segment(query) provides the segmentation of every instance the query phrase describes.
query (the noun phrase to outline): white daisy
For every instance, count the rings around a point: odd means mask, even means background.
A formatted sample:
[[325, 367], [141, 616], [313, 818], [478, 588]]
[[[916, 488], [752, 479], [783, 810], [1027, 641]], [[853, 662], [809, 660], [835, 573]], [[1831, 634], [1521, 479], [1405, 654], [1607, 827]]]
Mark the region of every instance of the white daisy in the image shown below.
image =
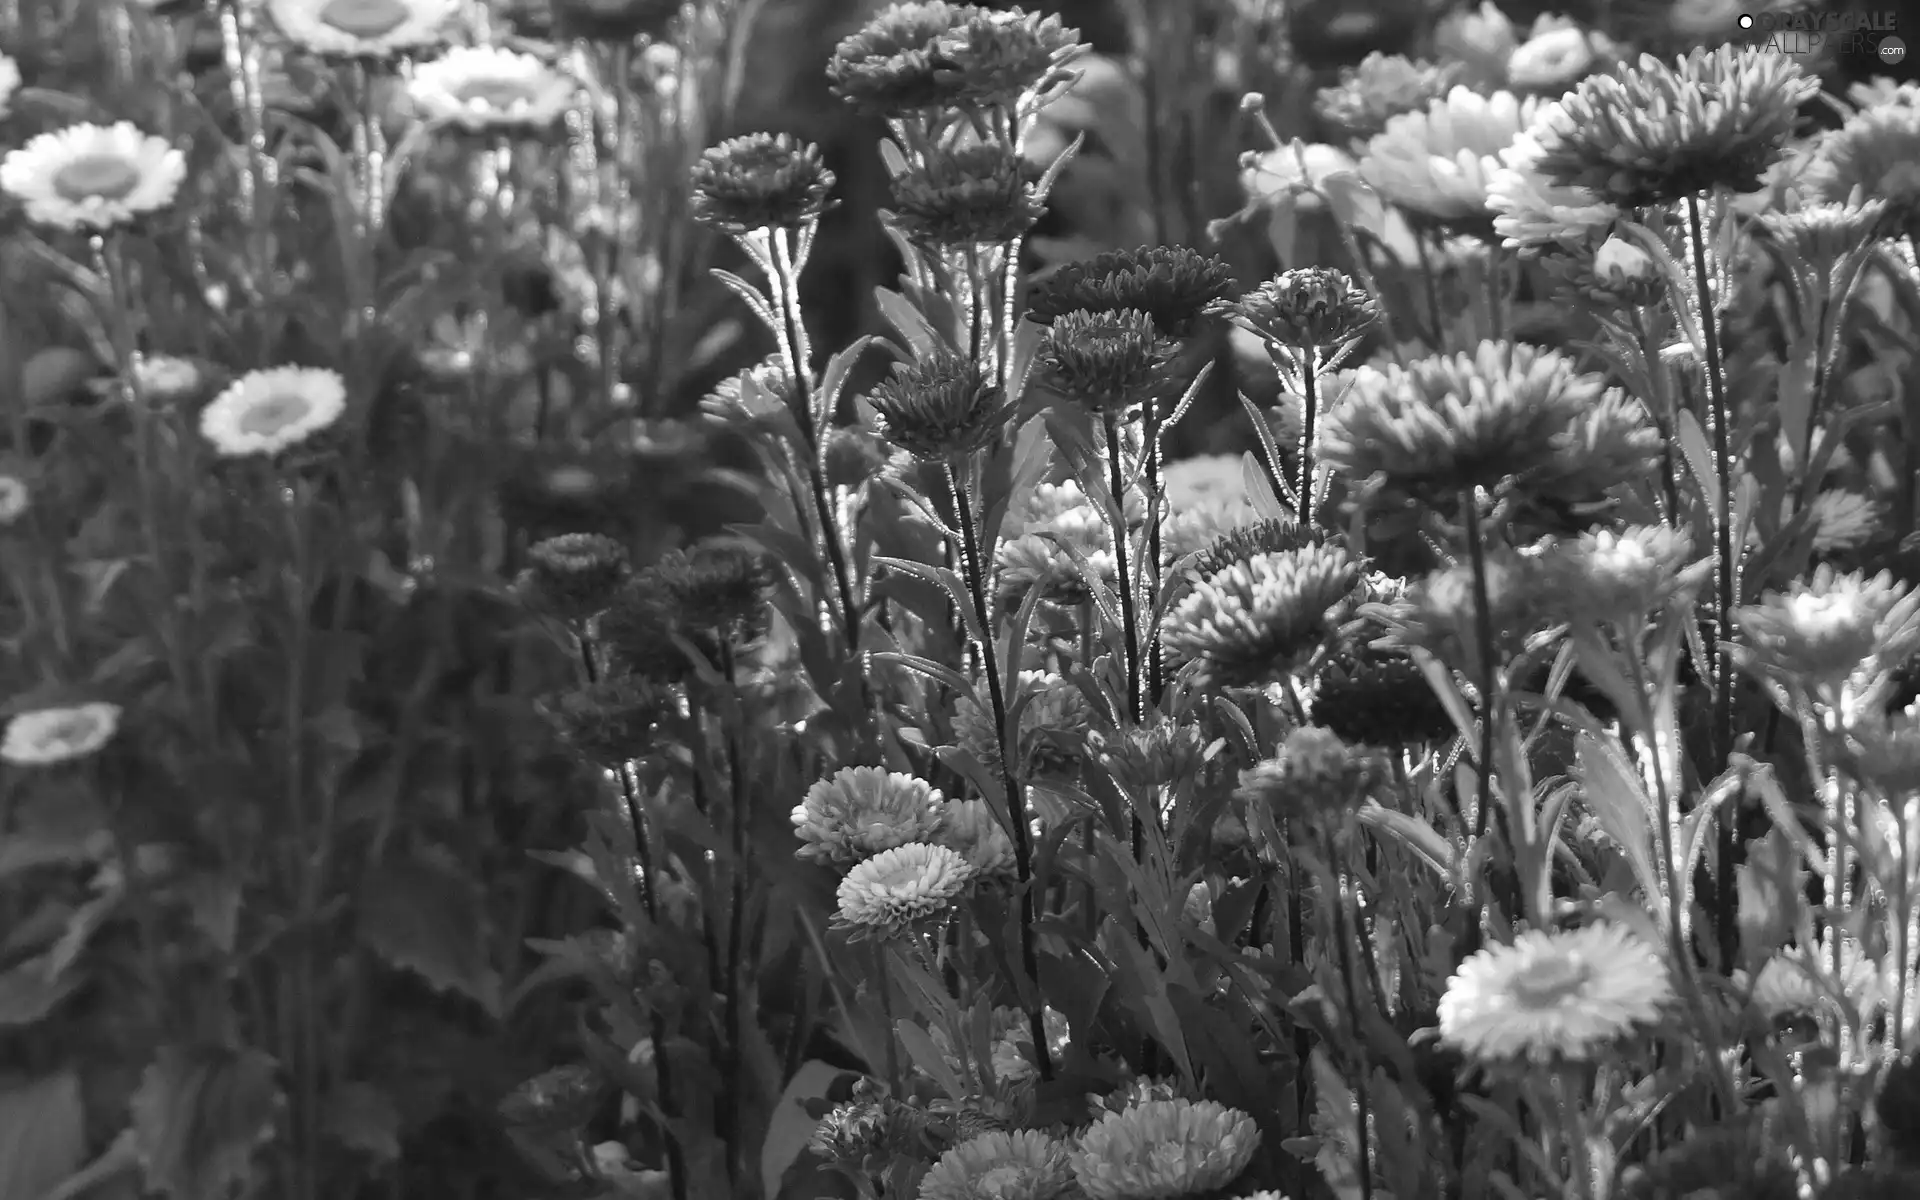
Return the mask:
[[838, 887], [838, 923], [877, 936], [895, 935], [916, 922], [938, 915], [967, 887], [973, 873], [963, 856], [950, 848], [923, 843], [915, 843], [886, 850], [854, 866]]
[[22, 77], [16, 61], [5, 54], [0, 54], [0, 116], [6, 115], [11, 98], [21, 85]]
[[10, 525], [19, 520], [27, 511], [31, 502], [31, 493], [27, 484], [17, 476], [10, 474], [0, 474], [0, 527]]
[[169, 355], [142, 355], [135, 362], [134, 375], [141, 394], [149, 403], [162, 404], [177, 401], [189, 395], [206, 382], [206, 374], [199, 364], [190, 359]]
[[1600, 33], [1585, 30], [1566, 18], [1543, 16], [1535, 23], [1528, 40], [1516, 47], [1508, 59], [1507, 74], [1510, 87], [1532, 92], [1556, 92], [1569, 87], [1597, 69], [1604, 59], [1618, 52], [1613, 42]]
[[1538, 102], [1503, 91], [1485, 97], [1465, 87], [1455, 87], [1447, 96], [1432, 101], [1426, 109], [1393, 117], [1382, 132], [1370, 141], [1359, 167], [1360, 174], [1383, 198], [1412, 213], [1443, 221], [1462, 221], [1487, 215], [1489, 177], [1502, 167], [1498, 157], [1532, 121]]
[[1532, 124], [1499, 153], [1501, 167], [1487, 178], [1486, 204], [1494, 214], [1494, 229], [1511, 249], [1538, 250], [1557, 245], [1576, 245], [1609, 228], [1620, 216], [1619, 210], [1585, 189], [1551, 183], [1536, 167], [1545, 150], [1539, 135], [1558, 122], [1566, 110], [1556, 102], [1536, 110]]
[[318, 55], [384, 57], [439, 44], [446, 26], [458, 12], [458, 0], [267, 0], [266, 8], [275, 25], [288, 40]]
[[251, 372], [230, 385], [201, 414], [200, 431], [222, 456], [276, 455], [332, 425], [345, 411], [346, 391], [343, 377], [331, 370], [296, 367], [283, 367]]
[[0, 759], [21, 766], [53, 765], [87, 757], [102, 748], [117, 731], [122, 710], [116, 705], [104, 702], [91, 703], [43, 709], [21, 713], [10, 720], [0, 741]]
[[416, 67], [408, 92], [421, 114], [431, 119], [450, 121], [469, 131], [542, 128], [552, 124], [571, 107], [578, 90], [576, 80], [534, 56], [495, 46], [455, 47], [437, 60]]
[[1637, 1024], [1654, 1022], [1673, 995], [1667, 965], [1652, 948], [1620, 926], [1602, 923], [1567, 932], [1534, 931], [1521, 934], [1511, 945], [1487, 947], [1465, 961], [1450, 981], [1438, 1009], [1441, 1040], [1479, 1060], [1585, 1058], [1595, 1050], [1631, 1032]]
[[186, 173], [185, 156], [164, 139], [145, 135], [130, 121], [108, 126], [81, 124], [38, 135], [0, 161], [0, 189], [22, 202], [31, 221], [68, 230], [105, 230], [167, 207], [174, 199]]

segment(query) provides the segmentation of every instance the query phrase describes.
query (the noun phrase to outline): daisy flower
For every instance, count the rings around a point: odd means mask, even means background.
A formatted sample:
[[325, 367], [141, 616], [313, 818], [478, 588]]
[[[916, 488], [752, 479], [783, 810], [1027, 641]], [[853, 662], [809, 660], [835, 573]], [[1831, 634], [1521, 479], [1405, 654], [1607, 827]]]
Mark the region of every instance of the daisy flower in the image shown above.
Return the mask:
[[919, 1200], [1053, 1200], [1074, 1186], [1068, 1147], [1043, 1132], [1024, 1130], [1012, 1132], [989, 1132], [962, 1143], [945, 1152], [920, 1183]]
[[1617, 52], [1614, 43], [1599, 32], [1585, 30], [1566, 18], [1543, 15], [1535, 24], [1528, 39], [1513, 50], [1507, 61], [1507, 79], [1509, 86], [1524, 91], [1542, 93], [1561, 91], [1593, 71]]
[[1511, 945], [1487, 947], [1467, 959], [1451, 979], [1438, 1008], [1441, 1041], [1483, 1062], [1523, 1057], [1542, 1063], [1558, 1058], [1585, 1059], [1596, 1050], [1631, 1033], [1639, 1025], [1655, 1022], [1673, 995], [1667, 964], [1653, 949], [1620, 926], [1602, 923], [1567, 932], [1532, 931], [1519, 935]]
[[1542, 138], [1563, 110], [1557, 102], [1536, 110], [1532, 123], [1499, 153], [1500, 168], [1492, 172], [1487, 181], [1486, 202], [1494, 217], [1494, 228], [1508, 248], [1531, 250], [1581, 244], [1605, 231], [1622, 215], [1619, 209], [1587, 188], [1555, 184], [1537, 168], [1546, 151]]
[[410, 97], [421, 113], [431, 119], [451, 122], [470, 132], [517, 129], [540, 129], [551, 125], [570, 108], [579, 89], [575, 79], [534, 56], [495, 46], [454, 47], [437, 60], [417, 66], [408, 87]]
[[458, 12], [458, 0], [266, 0], [266, 10], [276, 27], [291, 42], [319, 55], [383, 58], [439, 44], [446, 26]]
[[0, 527], [10, 525], [19, 520], [27, 511], [31, 502], [31, 492], [27, 484], [15, 474], [0, 473]]
[[164, 139], [145, 135], [130, 121], [107, 126], [80, 124], [36, 136], [0, 161], [0, 189], [21, 202], [30, 221], [67, 230], [106, 230], [168, 207], [173, 201], [186, 175], [185, 156]]
[[1734, 619], [1745, 664], [1784, 679], [1796, 681], [1829, 703], [1870, 693], [1873, 680], [1920, 648], [1920, 595], [1885, 571], [1870, 578], [1861, 573], [1841, 574], [1823, 563], [1808, 579], [1795, 581], [1788, 590], [1765, 593], [1757, 603], [1735, 610]]
[[795, 856], [804, 860], [844, 867], [903, 845], [930, 840], [941, 827], [946, 800], [940, 791], [914, 776], [870, 766], [847, 767], [813, 785], [790, 816], [797, 835], [803, 843]]
[[282, 367], [251, 372], [234, 382], [203, 410], [200, 420], [201, 433], [223, 457], [279, 454], [333, 425], [343, 415], [346, 405], [345, 381], [337, 372], [318, 368]]
[[1072, 1157], [1072, 1170], [1088, 1200], [1161, 1200], [1215, 1191], [1232, 1183], [1246, 1168], [1259, 1146], [1260, 1133], [1248, 1114], [1211, 1101], [1162, 1099], [1145, 1101], [1102, 1117], [1083, 1133]]
[[838, 923], [856, 934], [884, 937], [899, 934], [914, 924], [940, 914], [966, 889], [974, 874], [961, 854], [947, 847], [918, 842], [889, 849], [854, 866], [837, 888]]
[[122, 709], [118, 706], [104, 701], [77, 705], [39, 709], [18, 714], [9, 721], [0, 740], [0, 759], [19, 766], [47, 766], [78, 760], [98, 752], [117, 733]]

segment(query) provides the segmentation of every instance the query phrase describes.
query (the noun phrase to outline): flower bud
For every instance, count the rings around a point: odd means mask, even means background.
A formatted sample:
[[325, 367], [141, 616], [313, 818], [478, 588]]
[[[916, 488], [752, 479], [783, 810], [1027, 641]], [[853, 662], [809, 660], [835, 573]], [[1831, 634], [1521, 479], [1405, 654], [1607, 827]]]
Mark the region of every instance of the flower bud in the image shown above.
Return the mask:
[[1594, 254], [1594, 274], [1598, 280], [1616, 287], [1624, 287], [1653, 279], [1656, 267], [1648, 252], [1616, 234], [1609, 237]]

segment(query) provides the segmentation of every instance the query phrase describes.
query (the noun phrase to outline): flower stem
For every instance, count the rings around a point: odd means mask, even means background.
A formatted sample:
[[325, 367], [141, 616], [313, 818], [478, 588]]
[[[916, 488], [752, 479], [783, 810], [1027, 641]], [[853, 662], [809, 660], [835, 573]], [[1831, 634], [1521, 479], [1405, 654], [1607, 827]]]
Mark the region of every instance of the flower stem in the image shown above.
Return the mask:
[[[1143, 591], [1150, 609], [1158, 609], [1164, 568], [1162, 526], [1165, 507], [1162, 486], [1161, 416], [1156, 398], [1150, 398], [1145, 410], [1144, 445], [1145, 490], [1147, 495], [1147, 554], [1145, 562], [1147, 574]], [[1159, 634], [1157, 626], [1144, 631], [1145, 645], [1143, 649], [1146, 693], [1142, 708], [1158, 705], [1164, 685], [1164, 664], [1161, 659]]]
[[1337, 869], [1338, 855], [1332, 835], [1323, 836], [1326, 874], [1321, 886], [1331, 894], [1327, 897], [1332, 913], [1334, 950], [1338, 963], [1351, 1031], [1351, 1048], [1355, 1057], [1356, 1075], [1354, 1081], [1356, 1136], [1354, 1154], [1358, 1172], [1361, 1200], [1371, 1200], [1373, 1193], [1370, 1135], [1370, 1069], [1366, 1047], [1366, 1035], [1362, 1025], [1358, 977], [1353, 964], [1353, 952], [1357, 935], [1350, 927], [1350, 897]]
[[[725, 1097], [740, 1097], [745, 1058], [744, 991], [747, 981], [745, 943], [745, 916], [752, 859], [746, 808], [745, 779], [739, 735], [744, 723], [734, 719], [723, 732], [728, 772], [730, 833], [732, 854], [727, 943], [725, 1042]], [[737, 1144], [738, 1125], [731, 1102], [721, 1104], [721, 1130], [730, 1145], [726, 1168], [737, 1192], [744, 1148]], [[731, 644], [723, 639], [720, 647], [721, 671], [729, 692], [729, 705], [736, 705], [737, 666]]]
[[1296, 491], [1299, 507], [1296, 517], [1301, 526], [1312, 528], [1314, 516], [1314, 450], [1318, 403], [1318, 349], [1310, 343], [1303, 348], [1301, 360], [1302, 392], [1302, 427], [1298, 445], [1297, 482]]
[[[1017, 742], [1011, 746], [1007, 728], [1008, 712], [989, 606], [978, 529], [969, 492], [950, 463], [944, 470], [954, 498], [961, 532], [965, 578], [979, 627], [982, 659], [988, 685], [1008, 814], [1021, 893], [1021, 948], [1023, 969], [1037, 988], [1039, 981], [1036, 939], [1037, 907], [1026, 799], [1015, 769]], [[1036, 1056], [1042, 1080], [1051, 1080], [1053, 1069], [1045, 1035], [1042, 1010], [1038, 1005], [1028, 1012], [1036, 1048]]]
[[1129, 717], [1136, 724], [1142, 719], [1140, 635], [1135, 593], [1131, 582], [1130, 541], [1127, 527], [1121, 434], [1117, 415], [1110, 411], [1102, 415], [1107, 446], [1108, 487], [1120, 517], [1113, 531], [1117, 582], [1122, 609], [1123, 637]]
[[[1470, 567], [1475, 615], [1475, 634], [1480, 656], [1478, 685], [1481, 711], [1479, 758], [1479, 794], [1473, 824], [1475, 842], [1486, 837], [1493, 801], [1494, 750], [1497, 716], [1496, 693], [1498, 678], [1489, 580], [1477, 488], [1464, 489], [1461, 499]], [[1475, 899], [1476, 916], [1468, 940], [1476, 945], [1480, 934], [1479, 912], [1483, 904]]]

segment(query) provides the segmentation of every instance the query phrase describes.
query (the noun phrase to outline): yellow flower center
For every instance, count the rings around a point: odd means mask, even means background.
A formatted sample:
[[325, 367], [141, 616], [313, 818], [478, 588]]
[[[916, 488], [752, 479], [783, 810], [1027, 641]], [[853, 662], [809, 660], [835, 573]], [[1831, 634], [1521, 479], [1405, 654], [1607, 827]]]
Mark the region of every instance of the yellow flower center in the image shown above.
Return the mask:
[[306, 398], [294, 393], [279, 393], [252, 404], [238, 421], [239, 428], [247, 434], [265, 436], [278, 432], [307, 414], [311, 408]]
[[1514, 980], [1511, 986], [1514, 996], [1527, 1008], [1541, 1009], [1554, 1007], [1578, 995], [1592, 975], [1588, 965], [1579, 958], [1569, 955], [1559, 955], [1538, 960], [1528, 973]]
[[142, 175], [136, 164], [117, 154], [109, 153], [87, 154], [61, 166], [55, 173], [52, 180], [53, 189], [64, 199], [75, 202], [96, 198], [112, 201], [122, 199], [133, 191], [141, 181]]
[[449, 87], [449, 93], [467, 109], [507, 112], [531, 103], [535, 95], [533, 90], [521, 81], [493, 78], [473, 78]]
[[323, 23], [358, 38], [373, 39], [389, 33], [403, 25], [412, 15], [411, 9], [399, 0], [329, 0], [318, 13], [318, 19]]

